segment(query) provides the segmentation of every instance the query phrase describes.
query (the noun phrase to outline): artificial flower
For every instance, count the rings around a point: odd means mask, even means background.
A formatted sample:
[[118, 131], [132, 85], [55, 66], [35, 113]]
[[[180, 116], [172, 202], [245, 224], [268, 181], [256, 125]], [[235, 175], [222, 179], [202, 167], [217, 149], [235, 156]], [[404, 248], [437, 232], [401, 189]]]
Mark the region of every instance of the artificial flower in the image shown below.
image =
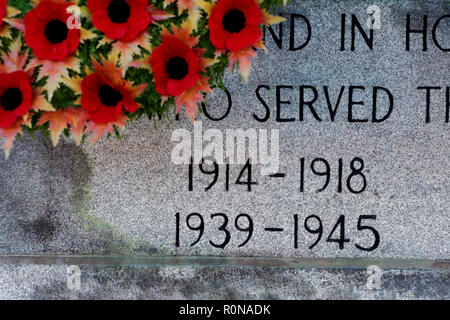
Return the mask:
[[209, 18], [209, 33], [211, 42], [216, 48], [216, 55], [226, 54], [229, 62], [229, 69], [232, 70], [236, 65], [240, 74], [247, 83], [252, 68], [251, 63], [252, 59], [257, 57], [257, 49], [266, 49], [262, 39], [263, 35], [260, 28], [263, 24], [267, 26], [285, 21], [285, 18], [272, 15], [260, 7], [261, 0], [219, 0], [218, 3], [201, 0], [196, 0], [198, 4], [203, 10]]
[[25, 40], [28, 46], [32, 49], [35, 56], [40, 59], [44, 60], [61, 61], [65, 59], [76, 51], [78, 47], [80, 39], [80, 30], [75, 28], [70, 30], [67, 26], [67, 22], [72, 15], [66, 10], [73, 3], [63, 2], [56, 2], [48, 0], [40, 2], [37, 7], [29, 11], [25, 16]]
[[[179, 28], [174, 28], [172, 32], [164, 27], [161, 33], [162, 44], [153, 50], [149, 63], [149, 67], [153, 72], [155, 80], [155, 87], [158, 93], [162, 95], [163, 104], [170, 97], [174, 97], [177, 115], [183, 106], [186, 108], [186, 113], [193, 122], [198, 111], [198, 104], [204, 101], [204, 94], [211, 92], [211, 88], [209, 84], [209, 80], [206, 75], [206, 69], [214, 64], [216, 60], [203, 57], [206, 49], [196, 48], [199, 42], [199, 36], [191, 36], [196, 26], [196, 22], [194, 18], [186, 20]], [[135, 62], [134, 67], [146, 67]]]
[[82, 108], [88, 112], [90, 119], [96, 123], [103, 123], [114, 122], [118, 120], [120, 115], [125, 111], [134, 112], [138, 109], [138, 104], [134, 99], [131, 92], [126, 87], [119, 84], [114, 85], [107, 77], [99, 73], [93, 73], [85, 78], [82, 82], [82, 89], [81, 104]]
[[0, 28], [3, 24], [3, 20], [6, 16], [7, 0], [0, 0]]

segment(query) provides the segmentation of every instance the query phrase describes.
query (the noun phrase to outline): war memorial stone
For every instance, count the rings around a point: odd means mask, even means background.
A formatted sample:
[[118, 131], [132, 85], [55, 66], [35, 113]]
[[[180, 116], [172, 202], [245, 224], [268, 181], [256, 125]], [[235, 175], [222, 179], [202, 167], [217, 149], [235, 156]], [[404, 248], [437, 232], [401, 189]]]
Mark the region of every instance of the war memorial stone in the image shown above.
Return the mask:
[[[91, 148], [66, 139], [55, 149], [42, 138], [21, 138], [8, 160], [0, 159], [0, 298], [39, 298], [250, 299], [450, 299], [450, 133], [449, 129], [450, 97], [450, 5], [448, 1], [358, 1], [294, 0], [282, 14], [287, 21], [265, 30], [267, 52], [259, 51], [248, 83], [228, 74], [225, 80], [227, 90], [215, 89], [194, 124], [183, 115], [166, 119], [142, 119], [129, 125], [121, 141], [107, 137]], [[79, 288], [68, 285], [79, 274]]]

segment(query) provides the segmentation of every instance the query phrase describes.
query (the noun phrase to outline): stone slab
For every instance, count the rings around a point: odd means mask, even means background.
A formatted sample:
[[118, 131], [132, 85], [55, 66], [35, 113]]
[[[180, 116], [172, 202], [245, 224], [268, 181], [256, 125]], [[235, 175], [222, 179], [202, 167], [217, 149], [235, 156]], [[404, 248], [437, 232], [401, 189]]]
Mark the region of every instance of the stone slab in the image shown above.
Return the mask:
[[404, 270], [393, 269], [383, 270], [379, 289], [367, 289], [367, 271], [362, 269], [320, 269], [244, 267], [186, 267], [164, 266], [155, 267], [147, 266], [80, 266], [81, 273], [79, 290], [67, 285], [68, 279], [67, 267], [63, 265], [10, 265], [0, 267], [0, 299], [179, 299], [183, 300], [210, 299], [244, 300], [249, 299], [346, 299], [450, 299], [448, 271]]

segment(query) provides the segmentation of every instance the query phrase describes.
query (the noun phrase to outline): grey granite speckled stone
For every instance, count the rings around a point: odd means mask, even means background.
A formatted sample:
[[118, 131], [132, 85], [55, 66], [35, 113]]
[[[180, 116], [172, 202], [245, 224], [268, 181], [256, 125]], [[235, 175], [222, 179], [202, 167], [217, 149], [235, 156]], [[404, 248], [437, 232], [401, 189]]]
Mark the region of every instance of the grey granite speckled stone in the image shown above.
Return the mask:
[[[91, 149], [87, 147], [77, 148], [73, 142], [66, 140], [53, 150], [48, 143], [26, 137], [17, 142], [9, 160], [0, 159], [0, 255], [50, 255], [168, 255], [203, 256], [312, 258], [449, 259], [450, 221], [450, 131], [445, 119], [445, 88], [432, 96], [432, 123], [425, 123], [425, 93], [415, 89], [423, 85], [449, 87], [450, 53], [440, 51], [430, 43], [428, 52], [422, 52], [420, 37], [413, 34], [411, 52], [405, 52], [405, 23], [407, 14], [411, 14], [414, 26], [418, 27], [423, 15], [427, 13], [430, 24], [449, 12], [448, 1], [376, 1], [382, 10], [382, 29], [375, 32], [374, 51], [369, 50], [359, 36], [356, 43], [356, 52], [340, 52], [340, 15], [354, 13], [364, 22], [367, 8], [373, 1], [294, 1], [284, 14], [297, 13], [307, 16], [313, 28], [311, 42], [304, 50], [288, 52], [289, 22], [284, 23], [283, 49], [279, 49], [271, 38], [267, 39], [268, 53], [260, 52], [248, 84], [239, 80], [236, 74], [227, 73], [225, 81], [234, 101], [229, 117], [220, 122], [213, 122], [200, 115], [204, 130], [211, 128], [224, 129], [247, 128], [280, 130], [281, 171], [287, 174], [286, 178], [276, 180], [254, 174], [259, 183], [250, 194], [241, 186], [232, 185], [226, 194], [223, 190], [224, 176], [208, 193], [201, 190], [208, 185], [209, 178], [195, 175], [195, 192], [188, 192], [188, 166], [174, 166], [170, 157], [175, 143], [171, 141], [172, 132], [179, 128], [193, 129], [192, 123], [184, 117], [174, 122], [160, 121], [156, 131], [152, 122], [141, 120], [128, 126], [122, 140], [103, 139]], [[187, 268], [186, 274], [206, 272], [204, 285], [205, 297], [366, 298], [448, 297], [448, 271], [388, 271], [389, 288], [377, 293], [364, 293], [360, 287], [340, 286], [331, 282], [334, 277], [360, 285], [363, 272], [272, 269], [274, 288], [265, 290], [261, 278], [264, 272], [237, 267], [217, 270]], [[354, 98], [364, 100], [366, 107], [358, 106], [357, 117], [371, 116], [371, 86], [382, 86], [390, 89], [396, 99], [391, 118], [382, 123], [347, 123], [347, 104], [340, 105], [334, 122], [330, 121], [321, 87], [328, 86], [334, 100], [342, 86], [366, 86], [366, 92]], [[33, 267], [40, 272], [64, 273], [63, 267], [4, 266], [0, 297], [73, 297], [63, 290], [61, 280], [37, 278], [36, 289], [28, 277], [15, 284], [18, 272], [32, 273]], [[367, 190], [359, 195], [336, 192], [337, 161], [343, 157], [347, 174], [350, 161], [356, 157], [364, 159], [368, 183]], [[170, 275], [184, 277], [175, 267], [145, 269], [161, 287], [149, 291], [136, 284], [131, 297], [161, 298], [168, 297], [195, 298], [195, 285], [191, 292], [182, 293], [189, 285], [182, 285], [169, 294]], [[317, 157], [328, 159], [333, 169], [330, 187], [322, 193], [315, 193], [323, 181], [307, 172], [305, 193], [298, 192], [299, 160], [302, 156], [310, 161]], [[192, 212], [199, 212], [205, 217], [207, 225], [203, 239], [194, 247], [190, 247], [197, 234], [182, 226], [182, 246], [175, 248], [175, 212], [181, 212], [183, 217]], [[321, 217], [325, 232], [321, 242], [312, 250], [307, 249], [316, 239], [301, 229], [298, 250], [293, 247], [293, 214], [304, 217], [314, 214]], [[298, 89], [300, 85], [317, 86], [320, 95], [316, 104], [318, 115], [324, 120], [318, 123], [306, 109], [304, 122], [298, 121]], [[86, 269], [90, 279], [81, 297], [126, 297], [125, 291], [104, 291], [95, 277], [112, 277], [107, 269], [90, 267]], [[357, 220], [361, 214], [378, 216], [373, 225], [380, 233], [380, 245], [376, 251], [368, 253], [355, 249], [355, 242], [370, 246], [370, 232], [357, 232]], [[239, 276], [256, 287], [252, 293], [249, 288], [211, 293], [207, 288], [220, 273], [230, 274], [231, 282], [239, 283]], [[245, 240], [245, 234], [234, 230], [234, 218], [241, 213], [248, 213], [256, 221], [253, 239], [243, 249], [237, 246]], [[340, 215], [346, 215], [346, 236], [352, 241], [342, 250], [325, 240]], [[224, 250], [212, 247], [208, 240], [218, 243], [223, 240], [219, 221], [211, 222], [209, 216], [217, 212], [227, 213], [230, 218], [231, 242]], [[283, 105], [282, 117], [295, 117], [295, 122], [281, 123], [275, 121], [275, 89], [277, 85], [294, 86], [282, 92], [283, 100], [290, 100], [292, 105]], [[207, 102], [210, 113], [216, 115], [223, 113], [226, 103], [225, 95], [217, 89]], [[264, 123], [255, 122], [253, 115], [263, 116], [265, 110], [254, 94], [259, 85], [270, 86], [270, 90], [261, 90], [261, 96], [270, 106], [271, 119]], [[300, 283], [307, 281], [312, 291], [291, 291], [290, 276], [294, 276]], [[437, 36], [448, 47], [449, 21], [442, 21]], [[283, 227], [284, 233], [266, 233], [264, 227]], [[415, 283], [405, 287], [398, 277], [410, 277]], [[305, 33], [300, 22], [295, 32], [300, 39]], [[234, 166], [230, 175], [236, 178], [239, 168]], [[434, 284], [429, 288], [422, 285], [428, 279]], [[349, 100], [346, 89], [341, 101]], [[61, 291], [52, 292], [52, 286], [61, 287]]]
[[381, 279], [381, 289], [367, 290], [367, 274], [365, 270], [351, 269], [316, 269], [221, 267], [214, 268], [202, 267], [142, 267], [120, 266], [81, 266], [81, 283], [80, 290], [70, 290], [67, 285], [67, 270], [65, 266], [46, 265], [18, 266], [0, 266], [0, 299], [234, 299], [413, 299], [450, 299], [449, 278], [447, 272], [416, 270], [384, 270]]

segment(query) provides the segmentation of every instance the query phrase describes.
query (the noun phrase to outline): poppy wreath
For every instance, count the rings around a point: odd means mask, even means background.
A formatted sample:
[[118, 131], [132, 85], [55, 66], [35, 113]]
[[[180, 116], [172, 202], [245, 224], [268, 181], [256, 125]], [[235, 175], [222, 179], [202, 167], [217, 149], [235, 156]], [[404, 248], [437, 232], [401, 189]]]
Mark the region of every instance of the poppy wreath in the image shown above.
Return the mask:
[[184, 111], [193, 122], [200, 106], [212, 87], [224, 88], [223, 77], [226, 69], [237, 69], [244, 80], [248, 81], [252, 59], [257, 57], [257, 49], [264, 49], [262, 26], [283, 22], [283, 18], [270, 13], [285, 5], [286, 0], [35, 0], [0, 0], [0, 142], [7, 159], [17, 137], [27, 133], [32, 135], [39, 131], [50, 137], [55, 147], [62, 136], [72, 137], [79, 146], [87, 140], [91, 146], [104, 136], [119, 135], [127, 123], [145, 116], [152, 120], [155, 114], [162, 115]]

